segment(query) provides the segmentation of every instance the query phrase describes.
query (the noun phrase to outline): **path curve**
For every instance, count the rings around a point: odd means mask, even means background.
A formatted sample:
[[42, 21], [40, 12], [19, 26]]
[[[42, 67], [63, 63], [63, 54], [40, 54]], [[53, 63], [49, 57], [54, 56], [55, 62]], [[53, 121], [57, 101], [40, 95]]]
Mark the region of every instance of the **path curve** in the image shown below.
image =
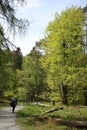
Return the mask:
[[23, 108], [23, 106], [17, 106], [15, 110], [15, 111], [14, 115], [12, 112], [12, 108], [11, 107], [1, 108], [0, 109], [0, 130], [20, 130], [20, 129], [15, 119], [16, 115], [17, 115], [17, 111]]

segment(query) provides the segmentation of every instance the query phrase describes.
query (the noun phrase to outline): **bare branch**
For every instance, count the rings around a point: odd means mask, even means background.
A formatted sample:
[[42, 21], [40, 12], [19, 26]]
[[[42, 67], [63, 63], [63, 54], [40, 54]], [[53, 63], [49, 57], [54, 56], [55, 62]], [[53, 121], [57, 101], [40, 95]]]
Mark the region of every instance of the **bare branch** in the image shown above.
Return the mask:
[[[14, 0], [0, 0], [0, 14], [4, 17], [2, 18], [1, 16], [1, 18], [6, 20], [8, 24], [8, 28], [10, 29], [11, 33], [13, 33], [14, 36], [16, 33], [16, 32], [20, 34], [23, 34], [23, 31], [25, 34], [25, 32], [29, 26], [29, 21], [27, 20], [19, 19], [15, 17], [15, 11], [13, 7], [12, 7], [10, 3], [14, 2]], [[18, 3], [20, 3], [24, 2], [24, 0], [17, 0]]]

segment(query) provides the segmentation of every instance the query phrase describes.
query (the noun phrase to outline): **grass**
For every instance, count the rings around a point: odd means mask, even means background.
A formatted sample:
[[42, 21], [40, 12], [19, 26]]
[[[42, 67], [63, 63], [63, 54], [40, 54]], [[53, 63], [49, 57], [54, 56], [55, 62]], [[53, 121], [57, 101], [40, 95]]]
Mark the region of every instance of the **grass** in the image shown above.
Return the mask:
[[68, 107], [64, 107], [64, 109], [63, 110], [59, 110], [52, 113], [46, 115], [53, 117], [57, 117], [62, 118], [68, 120], [78, 120], [87, 121], [87, 107], [86, 106], [80, 107], [75, 107], [72, 106]]
[[[53, 108], [53, 106], [47, 107], [42, 107], [37, 105], [31, 104], [28, 105], [28, 106], [22, 109], [18, 112], [18, 118], [17, 118], [20, 125], [22, 129], [23, 130], [77, 130], [77, 128], [75, 128], [57, 124], [55, 124], [54, 119], [55, 117], [64, 119], [69, 120], [81, 120], [85, 121], [83, 120], [87, 121], [87, 107], [83, 106], [81, 107], [77, 107], [69, 106], [71, 107], [64, 106], [64, 109], [62, 110], [58, 110], [54, 112], [47, 114], [43, 116], [40, 114], [43, 112], [49, 110]], [[87, 129], [82, 129], [85, 130]], [[49, 118], [46, 118], [47, 117]]]
[[19, 118], [18, 121], [20, 125], [22, 130], [66, 130], [67, 128], [67, 126], [63, 126], [59, 125], [60, 126], [56, 125], [53, 121], [52, 123], [51, 120], [41, 120], [37, 118], [31, 117], [27, 118]]
[[29, 115], [29, 117], [34, 115], [35, 114], [39, 114], [41, 111], [40, 107], [36, 106], [38, 105], [31, 104], [30, 105], [20, 110], [19, 109], [18, 115], [22, 117], [28, 117]]
[[1, 101], [0, 99], [0, 107], [5, 107], [9, 106], [9, 101]]

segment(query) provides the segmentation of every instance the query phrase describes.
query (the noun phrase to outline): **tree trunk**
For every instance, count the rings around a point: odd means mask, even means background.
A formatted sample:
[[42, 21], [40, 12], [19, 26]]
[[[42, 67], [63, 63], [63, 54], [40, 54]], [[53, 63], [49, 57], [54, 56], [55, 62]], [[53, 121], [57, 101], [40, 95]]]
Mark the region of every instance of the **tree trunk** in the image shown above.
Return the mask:
[[81, 129], [82, 128], [87, 128], [87, 121], [73, 121], [62, 119], [60, 119], [56, 118], [55, 121], [56, 124], [60, 124], [74, 127], [77, 127]]
[[67, 105], [68, 105], [67, 92], [67, 86], [66, 86], [62, 84], [60, 84], [60, 92], [62, 104]]

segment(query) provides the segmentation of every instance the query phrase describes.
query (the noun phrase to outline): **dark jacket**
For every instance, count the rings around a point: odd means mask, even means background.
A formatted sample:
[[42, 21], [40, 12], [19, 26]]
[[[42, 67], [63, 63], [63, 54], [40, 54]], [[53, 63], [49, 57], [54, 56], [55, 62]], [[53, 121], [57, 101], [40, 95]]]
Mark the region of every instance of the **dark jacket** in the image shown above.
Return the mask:
[[17, 104], [17, 99], [15, 98], [14, 97], [10, 103], [10, 106], [13, 107], [15, 107]]

